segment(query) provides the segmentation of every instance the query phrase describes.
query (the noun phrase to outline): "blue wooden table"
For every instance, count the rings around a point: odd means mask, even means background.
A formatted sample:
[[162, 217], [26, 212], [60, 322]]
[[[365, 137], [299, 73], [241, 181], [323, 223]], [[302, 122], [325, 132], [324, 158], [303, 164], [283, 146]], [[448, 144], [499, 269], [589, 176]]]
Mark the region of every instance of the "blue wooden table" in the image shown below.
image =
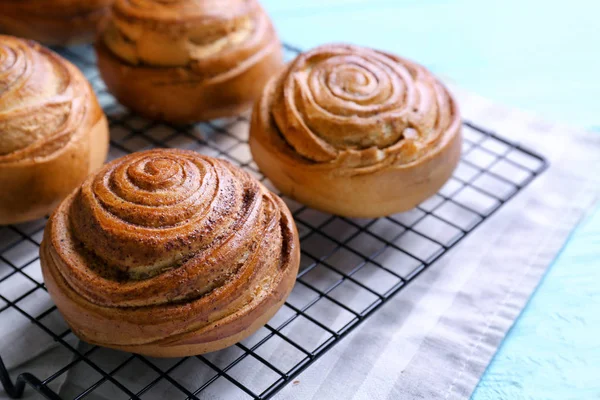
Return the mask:
[[[326, 42], [341, 41], [381, 48], [415, 59], [429, 67], [434, 73], [451, 78], [465, 88], [507, 105], [533, 111], [552, 121], [560, 121], [600, 131], [600, 29], [598, 23], [600, 2], [593, 0], [506, 0], [497, 2], [476, 0], [304, 0], [300, 2], [288, 0], [263, 0], [283, 39], [302, 48], [309, 48]], [[600, 250], [600, 209], [598, 207], [574, 233], [503, 344], [473, 395], [473, 400], [504, 399], [600, 399]]]

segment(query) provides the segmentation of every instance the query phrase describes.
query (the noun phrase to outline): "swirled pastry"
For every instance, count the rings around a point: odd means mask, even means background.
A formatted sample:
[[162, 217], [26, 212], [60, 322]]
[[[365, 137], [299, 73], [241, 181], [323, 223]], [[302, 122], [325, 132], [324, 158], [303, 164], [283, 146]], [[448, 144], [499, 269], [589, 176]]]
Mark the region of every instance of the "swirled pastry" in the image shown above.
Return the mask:
[[280, 44], [270, 20], [256, 0], [117, 0], [112, 9], [112, 14], [96, 46], [100, 71], [109, 89], [121, 103], [138, 113], [149, 118], [179, 123], [191, 122], [235, 115], [250, 108], [269, 78], [282, 67], [282, 56]]
[[108, 128], [106, 119], [88, 82], [78, 69], [60, 56], [34, 42], [0, 35], [0, 224], [16, 223], [39, 218], [51, 212], [56, 205], [84, 180], [89, 173], [102, 165], [108, 151]]
[[180, 356], [204, 353], [226, 347], [246, 337], [263, 325], [280, 308], [294, 284], [299, 264], [299, 242], [295, 224], [284, 202], [247, 173], [225, 161], [182, 150], [152, 150], [126, 156], [106, 165], [98, 174], [89, 178], [57, 208], [46, 228], [41, 248], [41, 262], [46, 285], [57, 306], [75, 333], [87, 342], [153, 356]]
[[1, 0], [0, 5], [0, 31], [9, 34], [39, 41], [48, 45], [65, 45], [88, 42], [92, 41], [103, 18], [107, 15], [109, 7], [113, 0]]
[[449, 179], [459, 160], [461, 145], [461, 121], [457, 105], [448, 90], [422, 66], [394, 55], [366, 48], [348, 45], [326, 45], [300, 55], [288, 68], [269, 82], [254, 109], [251, 123], [250, 144], [255, 163], [280, 191], [310, 206], [331, 213], [353, 217], [379, 217], [410, 209], [436, 192]]

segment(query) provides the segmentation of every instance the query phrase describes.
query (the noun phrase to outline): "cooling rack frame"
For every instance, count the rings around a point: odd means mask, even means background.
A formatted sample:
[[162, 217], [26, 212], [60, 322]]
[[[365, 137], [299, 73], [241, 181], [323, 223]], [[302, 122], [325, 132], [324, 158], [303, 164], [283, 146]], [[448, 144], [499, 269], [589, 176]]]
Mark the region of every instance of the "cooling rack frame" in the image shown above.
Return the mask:
[[[71, 361], [48, 376], [40, 377], [23, 371], [13, 383], [0, 357], [0, 380], [9, 397], [20, 398], [27, 386], [49, 400], [62, 399], [51, 384], [83, 364], [100, 377], [78, 393], [68, 396], [76, 399], [93, 398], [96, 390], [110, 384], [126, 398], [145, 398], [160, 383], [169, 385], [185, 399], [199, 399], [204, 391], [220, 382], [247, 398], [264, 400], [272, 397], [405, 287], [527, 186], [549, 166], [544, 157], [471, 122], [464, 122], [465, 135], [461, 165], [449, 183], [439, 193], [410, 212], [379, 219], [360, 220], [333, 216], [309, 209], [284, 197], [295, 217], [302, 240], [302, 263], [294, 292], [284, 307], [284, 315], [271, 320], [252, 343], [242, 342], [233, 346], [239, 354], [224, 364], [217, 353], [176, 359], [166, 368], [158, 366], [155, 361], [139, 355], [122, 353], [123, 360], [107, 369], [94, 362], [95, 354], [106, 350], [95, 346], [73, 345], [73, 333], [68, 328], [59, 332], [45, 322], [57, 310], [53, 305], [35, 316], [20, 305], [29, 296], [45, 289], [40, 277], [31, 271], [40, 263], [37, 255], [19, 263], [14, 258], [15, 249], [26, 246], [32, 251], [38, 247], [46, 219], [23, 225], [0, 227], [0, 271], [0, 322], [4, 311], [11, 309], [35, 325], [72, 355]], [[184, 147], [227, 159], [251, 172], [273, 190], [252, 161], [245, 139], [248, 121], [248, 116], [184, 126], [154, 123], [135, 116], [116, 103], [107, 91], [96, 70], [93, 52], [90, 46], [56, 50], [80, 67], [92, 84], [109, 118], [111, 130], [111, 158], [151, 147]], [[235, 369], [249, 359], [271, 371], [274, 378], [271, 384], [258, 390], [236, 376]], [[298, 361], [283, 367], [270, 360], [271, 354], [261, 354], [261, 347], [272, 340], [277, 340], [279, 348], [293, 349], [300, 354]], [[118, 376], [133, 362], [153, 372], [155, 377], [139, 388], [128, 387]], [[193, 388], [179, 380], [174, 373], [190, 364], [190, 359], [214, 374]], [[308, 348], [293, 335], [307, 326], [296, 327], [298, 319], [320, 332], [314, 346]], [[30, 288], [22, 293], [2, 293], [13, 277], [30, 282]], [[346, 287], [374, 300], [360, 305], [360, 309], [352, 303], [359, 295], [345, 299], [338, 289]], [[333, 325], [312, 310], [328, 306], [328, 315], [336, 315]], [[342, 266], [336, 259], [341, 252], [354, 261]], [[300, 50], [284, 44], [287, 57], [293, 56]], [[429, 249], [426, 257], [415, 253], [422, 252], [426, 240]], [[349, 315], [348, 320], [338, 321], [341, 314]], [[445, 229], [426, 230], [433, 224]], [[393, 257], [383, 258], [386, 253], [393, 253]], [[507, 189], [496, 193], [498, 186]], [[380, 286], [383, 280], [390, 286]]]

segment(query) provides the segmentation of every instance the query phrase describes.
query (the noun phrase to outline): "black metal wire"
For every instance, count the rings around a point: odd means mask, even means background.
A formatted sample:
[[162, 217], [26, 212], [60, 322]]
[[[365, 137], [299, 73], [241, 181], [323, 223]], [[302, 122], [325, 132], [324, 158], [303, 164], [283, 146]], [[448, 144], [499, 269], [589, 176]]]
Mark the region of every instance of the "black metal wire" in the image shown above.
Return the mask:
[[[10, 398], [21, 398], [26, 385], [48, 399], [55, 400], [61, 397], [48, 385], [81, 365], [87, 365], [101, 377], [75, 395], [76, 400], [90, 396], [108, 381], [131, 399], [142, 398], [160, 383], [166, 383], [178, 391], [182, 397], [198, 400], [203, 392], [223, 379], [249, 397], [256, 399], [269, 399], [342, 339], [386, 302], [475, 229], [547, 168], [547, 162], [543, 157], [470, 122], [464, 122], [465, 129], [474, 133], [475, 137], [466, 137], [462, 164], [475, 172], [468, 178], [456, 176], [451, 179], [457, 187], [449, 193], [437, 194], [434, 200], [439, 204], [418, 206], [414, 211], [418, 216], [407, 223], [396, 216], [370, 220], [358, 220], [327, 215], [310, 210], [288, 199], [298, 226], [307, 229], [302, 235], [302, 253], [303, 263], [295, 289], [311, 293], [302, 304], [294, 304], [290, 297], [284, 308], [290, 315], [273, 327], [273, 320], [264, 327], [265, 335], [253, 345], [240, 343], [234, 347], [243, 353], [223, 366], [203, 355], [191, 358], [181, 358], [165, 370], [150, 359], [139, 355], [130, 355], [115, 366], [105, 368], [94, 362], [92, 357], [105, 349], [94, 346], [86, 351], [76, 349], [65, 341], [72, 331], [54, 332], [45, 321], [58, 310], [53, 306], [33, 316], [18, 304], [37, 291], [46, 291], [44, 285], [26, 271], [39, 260], [36, 256], [19, 266], [12, 261], [10, 254], [25, 243], [38, 247], [45, 221], [31, 230], [18, 226], [5, 227], [0, 232], [13, 237], [6, 243], [0, 243], [0, 265], [5, 264], [11, 270], [0, 278], [0, 283], [21, 277], [31, 284], [30, 288], [9, 299], [0, 289], [0, 313], [13, 308], [74, 356], [72, 361], [42, 379], [28, 373], [17, 375], [14, 385], [0, 357], [0, 381]], [[232, 150], [247, 143], [231, 130], [239, 124], [248, 124], [247, 117], [242, 116], [228, 120], [185, 126], [177, 126], [147, 121], [136, 123], [137, 117], [125, 111], [110, 98], [97, 74], [91, 48], [57, 49], [82, 69], [96, 90], [110, 121], [111, 129], [126, 131], [124, 135], [112, 135], [111, 150], [123, 154], [142, 149], [139, 145], [133, 146], [130, 141], [142, 141], [145, 147], [168, 147], [172, 141], [181, 140], [212, 154], [226, 158], [265, 181], [252, 160], [237, 158]], [[254, 390], [235, 377], [235, 368], [248, 360], [267, 368], [274, 377], [263, 390]], [[261, 347], [272, 340], [279, 340], [299, 355], [293, 366], [281, 367], [260, 354]], [[186, 360], [196, 360], [210, 369], [212, 377], [191, 389], [176, 378], [176, 371], [186, 367]], [[126, 370], [136, 359], [157, 376], [137, 389], [129, 388], [119, 381], [118, 374]], [[323, 333], [320, 341], [312, 348], [294, 338], [294, 323], [305, 322]], [[405, 275], [376, 259], [391, 248], [415, 264]], [[373, 299], [358, 309], [335, 296], [337, 290], [350, 285]], [[347, 314], [347, 319], [337, 328], [329, 325], [315, 310], [319, 304], [330, 304], [339, 313]], [[379, 290], [360, 277], [369, 267], [388, 275], [394, 284]], [[464, 190], [471, 190], [492, 201], [493, 205], [484, 210], [474, 208], [459, 199]], [[457, 231], [450, 239], [442, 240], [427, 232], [423, 227], [429, 219]], [[424, 257], [403, 244], [408, 235], [419, 241], [424, 241], [437, 249]], [[491, 178], [511, 188], [507, 194], [494, 193], [477, 185], [479, 178]], [[521, 180], [495, 172], [494, 167], [506, 163], [527, 176]], [[357, 260], [348, 271], [335, 264], [334, 257], [344, 252]], [[441, 211], [449, 205], [470, 216], [472, 220], [468, 223], [446, 215]], [[327, 230], [336, 223], [349, 227], [353, 232], [341, 239]], [[482, 167], [469, 158], [472, 152], [479, 152], [494, 160]], [[377, 249], [361, 249], [356, 243], [361, 238], [378, 244]], [[311, 240], [331, 244], [325, 253], [309, 245]], [[325, 274], [334, 278], [325, 282], [311, 278], [313, 274]], [[392, 232], [379, 233], [374, 227], [384, 222]], [[528, 158], [531, 163], [520, 163], [512, 159], [516, 155]], [[285, 44], [284, 49], [292, 56], [300, 50]], [[165, 134], [154, 137], [153, 129], [165, 129]], [[503, 148], [501, 152], [489, 150], [490, 144]], [[193, 129], [198, 129], [205, 134], [195, 134]], [[230, 143], [225, 146], [217, 141]]]
[[7, 393], [10, 398], [18, 398], [22, 397], [26, 383], [47, 399], [54, 400], [61, 400], [59, 396], [50, 389], [36, 377], [29, 373], [23, 373], [18, 376], [15, 384], [13, 384], [1, 358], [0, 359], [0, 380], [6, 393]]

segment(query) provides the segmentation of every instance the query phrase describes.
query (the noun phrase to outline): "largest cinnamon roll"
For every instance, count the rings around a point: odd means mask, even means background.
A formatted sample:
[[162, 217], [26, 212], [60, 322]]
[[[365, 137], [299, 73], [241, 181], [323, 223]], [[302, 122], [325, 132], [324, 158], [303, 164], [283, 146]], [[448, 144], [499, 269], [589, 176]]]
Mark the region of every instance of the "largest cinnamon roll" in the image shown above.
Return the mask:
[[293, 286], [299, 264], [299, 244], [295, 224], [284, 202], [247, 173], [225, 161], [182, 150], [152, 150], [126, 156], [107, 165], [96, 175], [91, 177], [59, 206], [47, 224], [40, 254], [45, 283], [55, 303], [75, 333], [87, 342], [153, 356], [184, 356], [217, 350], [241, 340], [265, 324], [283, 303]]
[[73, 65], [58, 55], [34, 42], [0, 35], [0, 225], [21, 222], [38, 218], [50, 213], [56, 205], [84, 180], [87, 175], [102, 165], [108, 151], [108, 128], [106, 119], [89, 84], [81, 72]]
[[179, 123], [191, 122], [235, 115], [250, 108], [267, 81], [282, 65], [282, 54], [278, 38], [268, 17], [256, 0], [116, 0], [110, 17], [97, 43], [98, 67], [109, 89], [121, 103], [138, 113], [149, 118]]
[[284, 71], [270, 81], [254, 109], [251, 125], [250, 144], [254, 159], [264, 174], [284, 193], [312, 207], [336, 214], [353, 217], [378, 217], [408, 210], [435, 193], [450, 177], [459, 160], [461, 145], [461, 122], [457, 104], [446, 88], [423, 67], [411, 61], [388, 53], [350, 45], [326, 45], [302, 54]]

